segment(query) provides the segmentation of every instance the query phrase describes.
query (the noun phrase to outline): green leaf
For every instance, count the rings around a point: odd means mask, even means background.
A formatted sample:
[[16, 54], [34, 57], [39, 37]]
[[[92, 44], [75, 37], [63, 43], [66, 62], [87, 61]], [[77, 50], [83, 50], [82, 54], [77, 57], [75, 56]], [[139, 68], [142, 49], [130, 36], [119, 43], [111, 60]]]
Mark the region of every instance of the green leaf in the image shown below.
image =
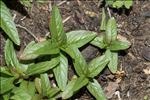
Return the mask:
[[73, 91], [75, 92], [79, 90], [89, 82], [89, 81], [85, 76], [81, 76], [78, 78], [77, 79], [73, 87]]
[[35, 94], [32, 98], [31, 100], [41, 100], [42, 98], [40, 94]]
[[10, 69], [9, 71], [8, 67], [5, 66], [5, 67], [0, 66], [0, 74], [8, 75], [9, 76], [14, 76], [10, 73]]
[[102, 49], [106, 47], [106, 44], [102, 41], [104, 41], [104, 37], [102, 36], [100, 36], [95, 38], [89, 43], [91, 44]]
[[93, 81], [95, 82], [89, 82], [88, 86], [87, 87], [87, 88], [92, 95], [97, 99], [95, 100], [107, 100], [105, 96], [101, 87], [97, 81], [97, 80], [94, 79]]
[[112, 41], [109, 47], [108, 48], [112, 51], [124, 50], [130, 47], [131, 43], [130, 42], [126, 40], [127, 41], [115, 40], [117, 41]]
[[23, 53], [20, 58], [21, 59], [25, 60], [34, 59], [40, 56], [46, 55], [55, 54], [59, 53], [59, 49], [55, 46], [57, 45], [51, 42], [53, 41], [49, 40], [48, 40], [41, 42], [37, 43], [33, 42], [33, 41], [29, 43], [23, 52]]
[[113, 3], [113, 7], [116, 8], [121, 8], [123, 5], [123, 1], [119, 0], [117, 0]]
[[44, 96], [48, 96], [48, 91], [50, 91], [51, 87], [49, 77], [48, 79], [48, 75], [49, 74], [45, 73], [40, 75], [41, 81], [42, 94], [43, 98]]
[[59, 65], [58, 65], [53, 69], [55, 77], [56, 80], [59, 87], [62, 91], [65, 89], [67, 83], [68, 77], [68, 61], [64, 54], [62, 53], [61, 52], [59, 58], [60, 62]]
[[0, 26], [9, 37], [15, 44], [19, 45], [20, 43], [20, 42], [17, 29], [16, 30], [15, 22], [14, 24], [13, 19], [10, 13], [8, 8], [7, 7], [1, 0], [0, 3], [1, 6], [0, 7], [1, 11], [0, 16]]
[[32, 98], [31, 100], [41, 100], [42, 98], [40, 94], [35, 94]]
[[67, 86], [66, 87], [65, 91], [63, 91], [62, 95], [62, 99], [66, 99], [70, 98], [73, 94], [73, 93], [77, 91], [87, 84], [88, 83], [88, 79], [83, 76], [80, 77], [75, 79], [73, 79], [70, 81], [69, 82]]
[[31, 8], [32, 6], [31, 2], [28, 0], [20, 0], [20, 3], [25, 6]]
[[59, 10], [55, 5], [52, 9], [52, 16], [50, 22], [50, 28], [52, 41], [58, 44], [58, 46], [62, 46], [62, 45], [66, 44], [67, 40], [67, 38], [63, 28], [62, 20]]
[[48, 97], [52, 99], [53, 100], [52, 97], [53, 97], [61, 90], [57, 87], [53, 87], [55, 88], [51, 88], [48, 92], [47, 90], [48, 94]]
[[103, 55], [101, 56], [96, 58], [91, 61], [88, 65], [89, 65], [88, 70], [87, 76], [89, 77], [93, 77], [92, 78], [96, 76], [104, 69], [107, 64], [108, 64], [109, 60], [105, 55]]
[[132, 6], [133, 2], [132, 0], [124, 0], [124, 6], [128, 9]]
[[[8, 93], [3, 94], [1, 99], [4, 100], [9, 100], [10, 96], [10, 92], [6, 92]], [[0, 97], [1, 97], [1, 96], [0, 95]]]
[[38, 93], [41, 94], [42, 93], [41, 84], [41, 79], [39, 78], [35, 78], [34, 83], [35, 83], [35, 87]]
[[73, 79], [70, 81], [69, 82], [66, 87], [65, 91], [63, 91], [62, 95], [62, 99], [67, 99], [73, 95], [73, 87], [77, 79]]
[[105, 51], [107, 52], [105, 53], [107, 57], [108, 58], [109, 58], [108, 68], [109, 68], [112, 73], [115, 73], [117, 71], [118, 63], [118, 53], [116, 52], [111, 52], [109, 49]]
[[104, 39], [104, 43], [109, 44], [110, 44], [111, 41], [116, 40], [117, 36], [117, 27], [116, 22], [114, 18], [115, 17], [113, 17], [109, 19], [106, 27], [106, 33]]
[[83, 46], [89, 42], [95, 37], [96, 37], [96, 33], [94, 32], [82, 30], [76, 30], [78, 31], [73, 31], [66, 33], [67, 37], [67, 45], [69, 45], [79, 48]]
[[27, 90], [23, 88], [19, 87], [15, 87], [12, 92], [15, 94], [9, 99], [18, 100], [31, 100], [32, 98], [29, 94]]
[[5, 51], [4, 49], [5, 55], [5, 59], [7, 66], [18, 67], [20, 66], [19, 63], [18, 59], [17, 59], [15, 51], [13, 45], [12, 41], [10, 41], [9, 38], [6, 42], [5, 47]]
[[3, 94], [9, 91], [14, 87], [13, 83], [14, 79], [14, 77], [8, 77], [0, 76], [0, 94]]
[[66, 47], [68, 48], [64, 48], [64, 51], [72, 57], [75, 70], [78, 75], [81, 76], [87, 73], [87, 64], [84, 58], [81, 53], [78, 49], [79, 48], [73, 47]]
[[100, 30], [105, 30], [106, 28], [106, 18], [105, 9], [103, 7], [102, 12], [102, 18], [101, 23]]
[[51, 69], [56, 66], [59, 62], [58, 58], [54, 58], [49, 61], [46, 61], [35, 64], [32, 65], [28, 67], [26, 74], [29, 75], [33, 75], [42, 73], [47, 71]]
[[[34, 82], [28, 81], [23, 80], [20, 85], [18, 89], [17, 87], [17, 92], [19, 90], [20, 92], [20, 88], [21, 89], [31, 96], [32, 98], [34, 96], [36, 91], [35, 88]], [[14, 88], [13, 92], [16, 91]]]

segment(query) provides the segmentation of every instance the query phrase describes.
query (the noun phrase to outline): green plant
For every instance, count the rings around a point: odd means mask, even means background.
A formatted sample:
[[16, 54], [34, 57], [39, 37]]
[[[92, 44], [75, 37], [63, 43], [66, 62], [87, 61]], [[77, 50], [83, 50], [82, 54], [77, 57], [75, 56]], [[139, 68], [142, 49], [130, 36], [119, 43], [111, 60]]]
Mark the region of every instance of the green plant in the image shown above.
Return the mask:
[[[21, 60], [27, 60], [31, 63], [23, 63], [17, 59], [14, 48], [13, 47], [13, 43], [9, 40], [7, 40], [5, 48], [5, 59], [7, 66], [8, 67], [1, 67], [1, 90], [2, 90], [0, 94], [2, 95], [5, 100], [5, 98], [18, 99], [18, 100], [23, 97], [24, 95], [26, 99], [37, 98], [50, 98], [52, 99], [54, 95], [56, 95], [60, 90], [64, 92], [62, 94], [64, 99], [65, 97], [66, 99], [65, 91], [66, 93], [66, 88], [71, 83], [77, 86], [70, 90], [74, 92], [78, 90], [88, 82], [88, 79], [84, 78], [86, 73], [84, 72], [84, 68], [85, 67], [80, 64], [85, 64], [84, 58], [82, 57], [80, 52], [79, 52], [78, 48], [81, 47], [92, 40], [92, 39], [96, 37], [96, 33], [88, 31], [82, 30], [73, 31], [66, 33], [63, 31], [63, 27], [62, 22], [59, 11], [57, 7], [53, 7], [52, 15], [50, 25], [51, 37], [42, 42], [36, 43], [32, 41], [32, 42], [28, 44], [21, 56]], [[68, 69], [68, 61], [65, 52], [70, 55], [73, 59], [74, 61], [75, 69], [79, 77], [72, 80], [68, 83], [68, 75], [67, 77]], [[52, 73], [49, 71], [53, 71], [57, 84], [59, 88], [50, 88], [49, 80], [47, 74], [44, 72], [48, 72]], [[45, 56], [46, 60], [35, 63], [35, 59], [39, 59]], [[24, 89], [25, 87], [31, 87], [27, 85], [32, 84], [32, 88], [36, 88], [37, 89], [33, 89], [32, 93], [30, 95], [30, 88], [28, 89], [29, 88]], [[86, 81], [82, 84], [78, 84], [82, 79]], [[78, 58], [82, 60], [83, 61], [78, 62]], [[48, 55], [50, 57], [46, 58]], [[72, 51], [69, 50], [74, 50]], [[77, 66], [79, 65], [80, 67]], [[34, 83], [35, 80], [35, 85]], [[46, 88], [44, 87], [47, 86]]]
[[[52, 14], [49, 27], [50, 27], [51, 35], [47, 37], [44, 41], [36, 43], [33, 41], [28, 44], [22, 53], [19, 60], [17, 59], [13, 45], [12, 41], [8, 39], [5, 46], [5, 59], [7, 66], [1, 67], [0, 74], [1, 74], [0, 79], [1, 83], [0, 88], [1, 89], [0, 94], [4, 100], [12, 99], [17, 100], [23, 100], [24, 97], [27, 100], [41, 100], [47, 99], [52, 100], [56, 100], [57, 98], [68, 99], [75, 93], [83, 87], [86, 87], [93, 96], [98, 100], [107, 100], [100, 85], [95, 78], [107, 65], [112, 72], [115, 72], [117, 67], [117, 51], [125, 49], [129, 47], [130, 43], [127, 41], [119, 40], [117, 37], [117, 29], [115, 20], [112, 16], [108, 21], [106, 25], [105, 14], [103, 10], [103, 19], [101, 29], [106, 30], [106, 34], [103, 36], [95, 36], [98, 35], [94, 32], [82, 30], [78, 30], [65, 33], [63, 27], [61, 16], [58, 8], [55, 5], [52, 10]], [[106, 52], [101, 56], [97, 57], [88, 63], [87, 63], [79, 50], [79, 48], [90, 42], [93, 45], [97, 46], [103, 49], [106, 49]], [[72, 57], [72, 62], [76, 73], [70, 81], [68, 78], [68, 56]], [[56, 86], [51, 84], [51, 81], [56, 80]]]
[[113, 7], [114, 8], [118, 8], [116, 9], [123, 7], [123, 6], [128, 9], [132, 6], [133, 2], [133, 0], [105, 0], [106, 4], [107, 7], [107, 5]]
[[114, 73], [117, 71], [118, 59], [118, 52], [116, 51], [123, 50], [124, 50], [130, 47], [130, 45], [131, 45], [129, 41], [123, 37], [122, 37], [118, 35], [117, 37], [117, 27], [116, 22], [114, 18], [115, 17], [111, 17], [106, 24], [106, 17], [104, 9], [103, 8], [102, 16], [102, 20], [100, 29], [106, 32], [105, 33], [105, 34], [100, 35], [102, 36], [96, 37], [92, 42], [91, 40], [91, 44], [98, 47], [102, 49], [106, 49], [105, 55], [106, 55], [109, 60], [108, 66], [111, 72]]
[[20, 43], [20, 41], [17, 29], [16, 28], [15, 24], [11, 15], [8, 8], [7, 7], [3, 2], [4, 1], [0, 1], [0, 10], [1, 8], [0, 17], [0, 26], [8, 36], [15, 44], [19, 45]]

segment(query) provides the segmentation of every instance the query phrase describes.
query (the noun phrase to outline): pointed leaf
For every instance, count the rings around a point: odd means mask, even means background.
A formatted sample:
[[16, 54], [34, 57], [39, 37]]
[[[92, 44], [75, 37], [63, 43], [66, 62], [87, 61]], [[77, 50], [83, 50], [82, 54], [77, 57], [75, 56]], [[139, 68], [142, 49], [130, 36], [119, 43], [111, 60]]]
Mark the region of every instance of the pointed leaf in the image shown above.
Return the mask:
[[102, 18], [101, 23], [100, 30], [105, 30], [106, 28], [106, 18], [105, 9], [103, 7], [102, 12]]
[[56, 54], [59, 53], [59, 49], [55, 46], [57, 45], [51, 42], [53, 41], [49, 40], [45, 40], [47, 41], [43, 41], [38, 43], [33, 42], [33, 41], [29, 43], [23, 52], [23, 53], [20, 58], [24, 60], [34, 59], [40, 56], [52, 54]]
[[87, 76], [90, 77], [94, 77], [98, 75], [105, 67], [108, 63], [109, 61], [109, 59], [104, 55], [101, 56], [96, 58], [91, 61], [88, 65], [89, 65], [88, 70]]
[[48, 97], [52, 99], [53, 100], [52, 97], [53, 97], [61, 90], [57, 87], [53, 87], [55, 88], [51, 88], [48, 92], [47, 90], [48, 94]]
[[35, 64], [32, 65], [28, 67], [26, 74], [29, 75], [33, 75], [42, 73], [47, 71], [51, 69], [56, 66], [59, 62], [58, 58], [54, 58], [49, 61], [42, 62]]
[[46, 74], [42, 74], [40, 75], [41, 81], [42, 94], [43, 98], [44, 96], [48, 96], [48, 91], [50, 91], [51, 87], [49, 77], [48, 79], [48, 74], [44, 73]]
[[93, 81], [95, 82], [89, 82], [88, 86], [87, 87], [87, 88], [92, 95], [97, 99], [95, 100], [107, 100], [105, 96], [101, 87], [97, 81], [97, 80], [94, 79]]
[[78, 75], [81, 76], [85, 74], [87, 70], [87, 64], [84, 58], [79, 50], [75, 47], [71, 47], [73, 46], [64, 48], [64, 51], [69, 55], [72, 57], [75, 70]]
[[73, 87], [73, 91], [75, 92], [79, 90], [88, 83], [88, 79], [84, 76], [80, 76], [79, 79], [78, 77]]
[[118, 53], [116, 52], [112, 52], [108, 49], [108, 51], [107, 49], [105, 55], [106, 55], [108, 59], [109, 57], [109, 60], [108, 67], [111, 72], [114, 73], [117, 71], [118, 63]]
[[111, 41], [116, 40], [117, 36], [117, 29], [116, 22], [114, 18], [115, 17], [113, 17], [109, 19], [107, 23], [106, 32], [104, 39], [104, 43], [109, 44]]
[[63, 91], [62, 95], [62, 99], [66, 99], [70, 98], [73, 94], [73, 88], [75, 83], [77, 79], [73, 79], [70, 81], [69, 82], [66, 87], [65, 91]]
[[55, 78], [59, 87], [62, 91], [65, 89], [67, 83], [68, 77], [68, 61], [64, 54], [62, 53], [61, 52], [59, 57], [60, 63], [53, 69], [55, 77]]
[[58, 46], [60, 46], [66, 44], [67, 39], [66, 36], [66, 35], [63, 28], [62, 20], [59, 10], [55, 5], [52, 9], [52, 16], [50, 22], [50, 29], [51, 33], [52, 41], [58, 44]]
[[104, 37], [102, 36], [100, 36], [95, 38], [89, 43], [91, 44], [102, 49], [106, 47], [107, 45], [102, 41], [104, 41]]
[[[21, 89], [25, 92], [32, 97], [34, 96], [36, 91], [35, 88], [34, 82], [28, 81], [23, 80], [20, 85], [19, 88], [16, 89], [20, 89]], [[13, 90], [13, 92], [15, 91], [17, 90]], [[19, 90], [19, 91], [20, 91], [21, 90]]]
[[108, 48], [112, 51], [124, 50], [130, 47], [131, 43], [128, 41], [127, 40], [125, 41], [115, 40], [117, 41], [112, 41], [109, 47]]
[[31, 100], [33, 98], [29, 95], [28, 91], [25, 90], [27, 89], [16, 87], [15, 87], [12, 92], [13, 92], [14, 95], [11, 97], [11, 99], [16, 100]]
[[14, 24], [13, 19], [10, 13], [8, 8], [7, 7], [3, 2], [4, 1], [0, 1], [0, 6], [1, 4], [0, 9], [1, 9], [0, 20], [0, 26], [5, 32], [14, 43], [18, 45], [20, 44], [20, 42], [17, 29], [16, 30], [15, 22]]
[[10, 73], [10, 69], [9, 71], [8, 67], [5, 66], [5, 67], [0, 66], [0, 75], [5, 74], [3, 75], [14, 76]]
[[96, 37], [96, 33], [94, 32], [82, 30], [76, 30], [78, 31], [73, 31], [66, 33], [67, 37], [67, 45], [69, 45], [79, 48], [83, 46], [89, 42], [95, 37]]
[[34, 83], [35, 83], [35, 87], [38, 93], [41, 94], [42, 93], [41, 84], [41, 79], [39, 78], [35, 78]]
[[3, 94], [9, 91], [14, 87], [13, 83], [14, 79], [14, 77], [6, 77], [0, 76], [0, 94]]
[[20, 66], [19, 63], [18, 59], [17, 59], [15, 51], [13, 45], [12, 41], [10, 41], [9, 38], [6, 42], [5, 47], [5, 51], [4, 49], [5, 55], [5, 59], [7, 66], [18, 67]]

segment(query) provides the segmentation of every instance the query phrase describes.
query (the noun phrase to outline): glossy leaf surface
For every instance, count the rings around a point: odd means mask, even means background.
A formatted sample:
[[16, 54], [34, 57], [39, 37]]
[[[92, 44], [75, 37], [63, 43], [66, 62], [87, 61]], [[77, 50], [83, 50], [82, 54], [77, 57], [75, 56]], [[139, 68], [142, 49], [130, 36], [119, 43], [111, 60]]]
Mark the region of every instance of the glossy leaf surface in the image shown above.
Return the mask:
[[105, 55], [103, 55], [94, 59], [88, 64], [89, 66], [88, 67], [88, 71], [87, 75], [88, 77], [92, 77], [92, 78], [96, 76], [104, 69], [107, 64], [108, 64], [109, 60]]
[[14, 87], [13, 83], [14, 79], [14, 77], [10, 77], [0, 76], [0, 94], [2, 94], [9, 91]]
[[0, 26], [9, 37], [15, 44], [19, 45], [20, 43], [20, 41], [17, 29], [16, 28], [15, 24], [11, 15], [8, 8], [7, 7], [3, 2], [4, 1], [0, 1], [0, 7], [1, 11], [0, 16]]
[[100, 36], [95, 38], [89, 43], [91, 44], [102, 49], [106, 47], [106, 44], [102, 41], [104, 41], [104, 37], [102, 36]]
[[42, 62], [35, 64], [32, 65], [28, 67], [26, 74], [29, 75], [33, 75], [42, 73], [47, 71], [51, 69], [56, 66], [59, 62], [58, 58], [54, 58], [49, 61]]
[[64, 54], [62, 53], [60, 53], [59, 59], [60, 63], [53, 69], [55, 77], [56, 80], [59, 87], [62, 91], [65, 89], [67, 83], [68, 77], [68, 61]]
[[73, 47], [68, 47], [63, 49], [65, 50], [64, 51], [69, 55], [72, 57], [75, 70], [78, 75], [81, 76], [85, 74], [87, 70], [87, 64], [84, 58], [81, 53], [78, 49], [79, 48]]
[[116, 22], [114, 18], [115, 17], [113, 17], [109, 19], [107, 23], [106, 29], [106, 33], [104, 37], [104, 43], [109, 44], [111, 41], [116, 40], [117, 36], [117, 29]]
[[49, 40], [48, 40], [41, 42], [37, 43], [33, 42], [33, 41], [29, 43], [25, 49], [24, 49], [23, 53], [20, 58], [24, 60], [34, 59], [40, 56], [52, 54], [56, 54], [59, 53], [59, 49], [55, 46], [57, 45], [51, 42], [53, 41]]
[[117, 71], [118, 63], [118, 53], [116, 52], [112, 52], [108, 49], [105, 54], [106, 54], [107, 58], [109, 58], [109, 60], [108, 67], [111, 72], [114, 73]]
[[79, 48], [83, 46], [89, 42], [95, 37], [96, 37], [96, 33], [94, 32], [82, 30], [76, 30], [78, 31], [73, 31], [66, 33], [67, 37], [67, 45], [71, 45], [71, 46]]
[[55, 5], [52, 9], [52, 14], [50, 22], [50, 29], [51, 33], [52, 41], [58, 44], [58, 46], [60, 46], [66, 44], [67, 38], [63, 28], [62, 20], [59, 10]]
[[130, 47], [131, 43], [129, 41], [125, 41], [115, 40], [117, 41], [112, 41], [109, 47], [108, 48], [113, 51], [124, 50]]
[[89, 82], [89, 85], [88, 83], [87, 88], [92, 95], [97, 99], [95, 100], [107, 100], [105, 96], [101, 87], [97, 81], [97, 80], [94, 79], [93, 81], [95, 82]]
[[45, 73], [40, 75], [41, 83], [42, 95], [44, 96], [48, 96], [48, 91], [50, 91], [51, 87], [49, 77], [48, 79], [48, 75], [49, 74]]
[[10, 41], [9, 38], [6, 42], [5, 47], [4, 54], [5, 52], [5, 59], [7, 66], [15, 67], [19, 67], [20, 66], [19, 63], [18, 59], [17, 59], [15, 51], [13, 45], [12, 41]]

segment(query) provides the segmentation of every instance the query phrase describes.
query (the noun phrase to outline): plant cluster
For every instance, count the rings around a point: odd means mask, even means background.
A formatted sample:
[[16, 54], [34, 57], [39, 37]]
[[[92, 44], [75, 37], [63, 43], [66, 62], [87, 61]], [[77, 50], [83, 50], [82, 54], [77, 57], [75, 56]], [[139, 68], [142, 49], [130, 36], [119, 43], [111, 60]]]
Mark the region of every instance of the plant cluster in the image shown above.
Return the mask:
[[[0, 72], [1, 76], [0, 77], [0, 93], [1, 97], [5, 100], [11, 99], [16, 100], [45, 100], [43, 99], [55, 100], [59, 98], [66, 99], [70, 98], [75, 93], [83, 87], [86, 87], [93, 96], [98, 100], [107, 100], [100, 85], [95, 78], [107, 65], [112, 73], [114, 73], [117, 71], [118, 55], [117, 51], [126, 49], [130, 47], [130, 42], [121, 38], [117, 38], [117, 27], [115, 19], [112, 17], [106, 22], [104, 10], [103, 12], [101, 28], [105, 33], [105, 34], [99, 36], [96, 32], [89, 31], [83, 30], [77, 30], [68, 32], [64, 32], [61, 16], [58, 8], [55, 5], [52, 10], [52, 14], [49, 26], [51, 34], [43, 41], [37, 43], [33, 41], [28, 44], [22, 53], [18, 60], [17, 59], [13, 43], [20, 44], [18, 35], [16, 33], [16, 29], [12, 28], [7, 28], [7, 24], [9, 26], [14, 25], [11, 20], [9, 22], [10, 15], [8, 10], [4, 3], [0, 0], [2, 7], [1, 7], [4, 12], [1, 16], [2, 21], [1, 25], [2, 29], [6, 32], [10, 39], [7, 39], [4, 50], [5, 54], [4, 53], [6, 64], [8, 66], [0, 66]], [[85, 59], [82, 55], [79, 49], [80, 48], [87, 44], [87, 43], [91, 43], [93, 45], [106, 50], [103, 55], [99, 56], [87, 63]], [[70, 81], [68, 78], [68, 69], [69, 65], [68, 62], [69, 56], [72, 60], [72, 64], [76, 74], [72, 78]], [[55, 80], [56, 84], [53, 83], [53, 80]], [[15, 33], [15, 37], [11, 35]], [[9, 15], [6, 19], [4, 17]]]
[[106, 4], [107, 5], [111, 7], [119, 9], [118, 8], [124, 7], [128, 9], [132, 6], [133, 2], [133, 0], [105, 0]]

